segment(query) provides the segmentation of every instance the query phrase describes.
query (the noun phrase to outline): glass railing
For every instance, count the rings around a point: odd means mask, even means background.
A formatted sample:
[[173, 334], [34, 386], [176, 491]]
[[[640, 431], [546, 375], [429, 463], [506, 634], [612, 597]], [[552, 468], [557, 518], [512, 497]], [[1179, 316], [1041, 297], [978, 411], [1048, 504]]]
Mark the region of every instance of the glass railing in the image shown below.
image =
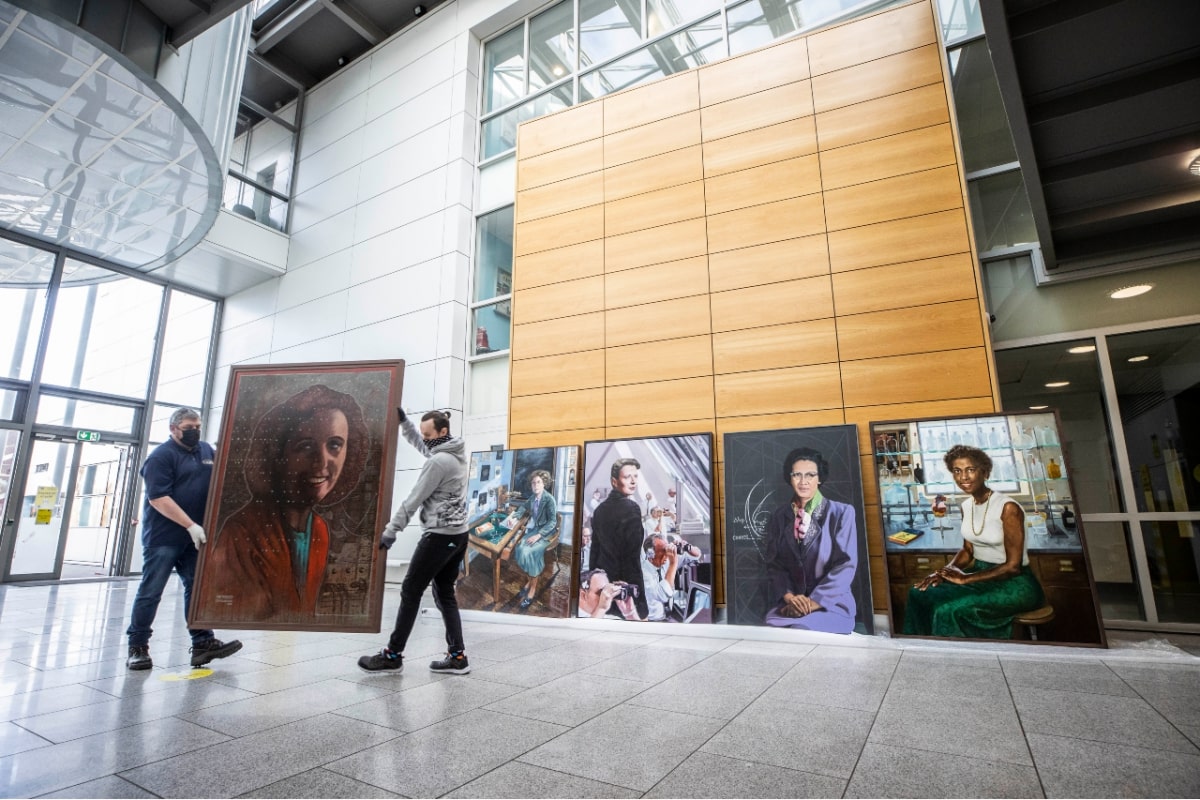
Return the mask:
[[226, 178], [222, 207], [236, 214], [282, 232], [287, 232], [289, 196], [263, 185], [231, 169]]

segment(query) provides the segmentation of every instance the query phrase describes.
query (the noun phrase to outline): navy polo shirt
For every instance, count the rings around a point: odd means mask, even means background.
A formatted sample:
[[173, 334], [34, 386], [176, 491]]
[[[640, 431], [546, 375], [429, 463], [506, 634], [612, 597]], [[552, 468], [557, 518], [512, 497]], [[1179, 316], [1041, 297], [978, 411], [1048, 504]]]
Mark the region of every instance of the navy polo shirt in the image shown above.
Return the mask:
[[214, 451], [210, 444], [202, 441], [191, 451], [170, 438], [153, 450], [140, 470], [144, 480], [146, 501], [142, 517], [142, 540], [145, 547], [169, 545], [176, 546], [193, 543], [186, 529], [163, 515], [149, 504], [149, 500], [170, 496], [194, 522], [203, 525], [203, 521], [213, 467]]

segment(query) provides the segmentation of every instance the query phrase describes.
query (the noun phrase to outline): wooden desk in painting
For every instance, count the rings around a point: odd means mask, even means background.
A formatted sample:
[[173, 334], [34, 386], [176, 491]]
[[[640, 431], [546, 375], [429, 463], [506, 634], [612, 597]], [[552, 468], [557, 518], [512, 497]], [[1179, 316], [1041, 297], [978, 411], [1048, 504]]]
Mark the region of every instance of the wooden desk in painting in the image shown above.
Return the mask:
[[[493, 603], [499, 603], [500, 573], [502, 563], [510, 559], [514, 547], [521, 537], [528, 518], [524, 518], [511, 529], [505, 529], [498, 523], [507, 517], [507, 513], [493, 511], [476, 520], [472, 521], [468, 530], [468, 556], [464, 562], [464, 576], [470, 576], [470, 551], [476, 551], [491, 560], [493, 572]], [[489, 523], [493, 526], [491, 531], [482, 532], [478, 529]]]

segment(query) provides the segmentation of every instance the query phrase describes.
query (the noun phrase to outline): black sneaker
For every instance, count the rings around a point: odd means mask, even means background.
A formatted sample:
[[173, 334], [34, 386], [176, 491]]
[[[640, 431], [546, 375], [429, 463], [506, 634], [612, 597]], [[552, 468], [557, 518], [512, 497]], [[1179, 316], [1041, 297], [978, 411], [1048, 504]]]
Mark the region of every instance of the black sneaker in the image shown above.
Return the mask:
[[153, 666], [149, 651], [148, 645], [131, 645], [129, 648], [129, 654], [127, 660], [127, 668], [131, 670], [149, 670]]
[[362, 670], [370, 674], [388, 673], [393, 674], [400, 674], [403, 669], [403, 656], [399, 654], [389, 655], [386, 649], [372, 655], [360, 657], [357, 664]]
[[470, 667], [467, 657], [462, 653], [457, 654], [448, 654], [444, 659], [432, 662], [429, 667], [432, 672], [439, 673], [466, 674], [470, 672]]
[[242, 642], [235, 640], [226, 643], [214, 638], [200, 644], [194, 644], [191, 649], [191, 667], [200, 667], [214, 660], [227, 657], [242, 649]]

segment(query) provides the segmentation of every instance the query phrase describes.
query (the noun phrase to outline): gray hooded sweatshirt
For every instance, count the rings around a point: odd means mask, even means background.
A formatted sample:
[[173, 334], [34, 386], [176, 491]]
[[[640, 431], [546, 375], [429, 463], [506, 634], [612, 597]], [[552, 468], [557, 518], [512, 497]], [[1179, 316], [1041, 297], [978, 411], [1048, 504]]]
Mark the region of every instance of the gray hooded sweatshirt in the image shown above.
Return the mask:
[[464, 441], [460, 438], [454, 438], [431, 449], [427, 447], [417, 428], [409, 418], [401, 424], [401, 430], [406, 440], [427, 458], [416, 483], [383, 531], [382, 540], [389, 545], [396, 540], [398, 532], [404, 529], [419, 509], [422, 527], [427, 532], [448, 535], [464, 533], [467, 529], [465, 496], [468, 483], [468, 472]]

